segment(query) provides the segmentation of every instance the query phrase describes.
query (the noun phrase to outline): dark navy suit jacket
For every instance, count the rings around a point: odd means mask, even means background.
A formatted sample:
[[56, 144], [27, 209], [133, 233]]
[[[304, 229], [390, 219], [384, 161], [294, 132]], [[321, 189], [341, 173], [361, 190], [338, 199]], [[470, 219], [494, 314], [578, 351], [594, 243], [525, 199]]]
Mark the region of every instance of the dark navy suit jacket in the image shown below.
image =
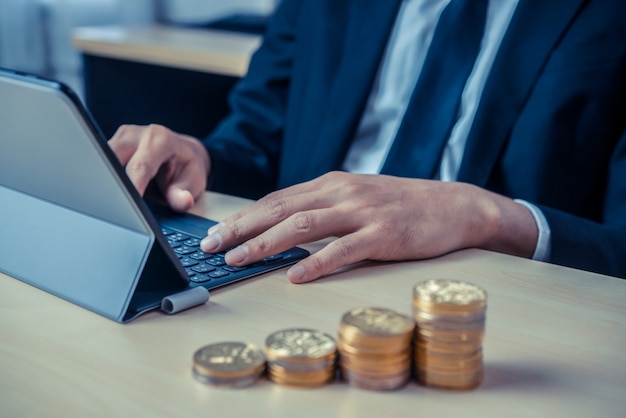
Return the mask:
[[[626, 278], [626, 3], [621, 0], [520, 0], [488, 79], [469, 137], [458, 180], [471, 183], [510, 197], [524, 199], [541, 207], [552, 230], [552, 262]], [[232, 113], [205, 142], [213, 163], [212, 189], [255, 198], [275, 189], [309, 180], [329, 171], [340, 169], [359, 121], [399, 7], [401, 0], [288, 0], [279, 7], [260, 50], [254, 56], [247, 76], [238, 85], [231, 96]]]

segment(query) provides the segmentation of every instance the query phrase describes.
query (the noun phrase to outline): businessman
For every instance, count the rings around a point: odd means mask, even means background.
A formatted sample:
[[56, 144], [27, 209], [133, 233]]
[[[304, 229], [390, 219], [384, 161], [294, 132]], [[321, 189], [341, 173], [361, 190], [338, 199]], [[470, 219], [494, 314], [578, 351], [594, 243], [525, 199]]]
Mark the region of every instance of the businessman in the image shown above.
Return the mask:
[[209, 253], [232, 247], [225, 260], [231, 265], [244, 265], [298, 244], [336, 236], [326, 247], [290, 268], [287, 277], [296, 284], [315, 280], [345, 265], [363, 260], [425, 259], [469, 247], [487, 249], [626, 278], [626, 3], [610, 0], [285, 0], [277, 10], [247, 73], [230, 96], [231, 113], [210, 136], [201, 141], [157, 125], [121, 127], [109, 142], [141, 194], [153, 177], [173, 209], [187, 211], [206, 188], [261, 199], [210, 230], [201, 247]]

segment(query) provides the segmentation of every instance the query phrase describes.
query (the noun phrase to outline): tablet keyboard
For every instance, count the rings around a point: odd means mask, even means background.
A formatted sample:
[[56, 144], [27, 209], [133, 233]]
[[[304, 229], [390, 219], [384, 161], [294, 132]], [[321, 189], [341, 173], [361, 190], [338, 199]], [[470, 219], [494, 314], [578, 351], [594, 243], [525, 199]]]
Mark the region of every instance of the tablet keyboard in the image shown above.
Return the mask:
[[200, 249], [200, 239], [187, 234], [163, 227], [162, 231], [186, 272], [191, 282], [205, 286], [207, 284], [223, 284], [245, 278], [269, 270], [275, 264], [276, 268], [288, 264], [286, 258], [292, 258], [288, 253], [282, 253], [271, 256], [245, 267], [237, 267], [227, 265], [224, 258], [224, 253], [209, 254], [204, 252]]

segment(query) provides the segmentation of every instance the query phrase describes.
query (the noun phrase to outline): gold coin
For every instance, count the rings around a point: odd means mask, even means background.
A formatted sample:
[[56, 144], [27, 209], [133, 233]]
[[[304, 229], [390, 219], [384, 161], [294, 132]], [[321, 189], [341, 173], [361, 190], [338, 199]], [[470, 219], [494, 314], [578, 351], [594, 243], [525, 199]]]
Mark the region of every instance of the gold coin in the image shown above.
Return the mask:
[[347, 358], [349, 361], [372, 362], [376, 363], [391, 364], [399, 363], [411, 360], [411, 349], [407, 348], [400, 352], [391, 354], [387, 353], [377, 353], [348, 351], [341, 348], [339, 350], [339, 360], [340, 362]]
[[458, 343], [464, 343], [471, 344], [469, 343], [481, 344], [484, 336], [484, 329], [480, 329], [463, 331], [450, 331], [431, 328], [417, 328], [415, 334], [417, 341], [435, 342], [447, 343], [451, 344]]
[[465, 374], [455, 374], [455, 375], [417, 371], [416, 378], [420, 384], [430, 387], [455, 390], [468, 390], [476, 388], [482, 383], [483, 377], [483, 369]]
[[261, 373], [252, 373], [254, 374], [238, 377], [232, 377], [224, 378], [208, 376], [198, 371], [194, 368], [192, 368], [192, 372], [194, 377], [199, 381], [203, 383], [218, 387], [240, 388], [250, 386], [259, 379]]
[[485, 316], [479, 319], [468, 321], [462, 320], [464, 321], [449, 320], [450, 317], [440, 317], [436, 319], [429, 319], [427, 320], [422, 317], [422, 312], [413, 315], [416, 323], [416, 328], [425, 329], [432, 329], [450, 332], [460, 331], [483, 330], [485, 329], [486, 320]]
[[269, 375], [280, 376], [284, 376], [291, 377], [295, 379], [303, 379], [307, 378], [315, 380], [326, 378], [330, 376], [334, 375], [334, 368], [324, 369], [326, 370], [302, 371], [293, 371], [277, 365], [270, 364], [267, 370]]
[[343, 378], [346, 381], [352, 386], [362, 389], [377, 391], [389, 391], [398, 389], [404, 386], [408, 381], [410, 377], [410, 371], [404, 372], [397, 375], [391, 375], [379, 376], [368, 374], [355, 372], [349, 369], [342, 367], [341, 370]]
[[294, 372], [283, 368], [279, 366], [270, 364], [268, 367], [267, 377], [272, 381], [279, 384], [294, 386], [317, 387], [329, 383], [334, 379], [335, 373], [334, 367], [324, 370], [308, 372]]
[[447, 345], [443, 346], [439, 345], [419, 345], [414, 348], [415, 357], [424, 356], [446, 358], [458, 358], [469, 357], [482, 349], [482, 346], [478, 345], [455, 347], [458, 345]]
[[380, 353], [361, 351], [346, 350], [342, 347], [339, 351], [339, 361], [345, 358], [347, 358], [364, 362], [394, 363], [402, 361], [405, 359], [411, 358], [413, 350], [409, 347], [406, 347], [405, 350], [395, 353]]
[[327, 370], [335, 367], [336, 363], [336, 356], [328, 359], [322, 359], [316, 362], [295, 362], [288, 360], [269, 360], [268, 365], [276, 366], [281, 367], [294, 372], [309, 372], [321, 370]]
[[329, 376], [322, 379], [312, 379], [307, 377], [302, 379], [296, 377], [288, 376], [284, 376], [272, 375], [268, 374], [268, 378], [273, 382], [280, 385], [287, 386], [302, 387], [311, 388], [323, 386], [331, 383], [334, 377], [333, 375], [329, 375]]
[[479, 385], [482, 380], [483, 372], [482, 342], [484, 335], [487, 294], [481, 287], [466, 282], [447, 280], [428, 280], [414, 285], [413, 300], [413, 317], [417, 324], [414, 336], [414, 353], [415, 357], [414, 368], [416, 379], [422, 384], [432, 387], [461, 390], [471, 389]]
[[201, 348], [194, 353], [192, 370], [194, 375], [197, 379], [207, 383], [219, 382], [225, 384], [229, 378], [235, 380], [240, 379], [244, 380], [249, 377], [257, 378], [264, 371], [265, 367], [265, 357], [262, 351], [253, 345], [240, 342], [223, 342], [205, 346]]
[[412, 310], [413, 318], [417, 324], [421, 325], [426, 324], [437, 324], [449, 327], [458, 327], [479, 326], [480, 324], [484, 324], [486, 317], [486, 310], [485, 308], [477, 310], [460, 310], [450, 313], [449, 312], [433, 311], [426, 310], [418, 304], [414, 304]]
[[352, 345], [344, 342], [340, 339], [337, 344], [340, 351], [358, 355], [379, 355], [396, 356], [411, 349], [411, 341], [400, 345], [396, 344], [387, 347], [383, 345]]
[[464, 359], [443, 359], [439, 358], [435, 359], [426, 357], [418, 357], [415, 364], [417, 369], [418, 370], [435, 373], [467, 373], [473, 371], [481, 370], [483, 367], [482, 355], [481, 357]]
[[482, 304], [472, 305], [458, 305], [419, 301], [414, 301], [412, 307], [412, 313], [415, 320], [417, 321], [420, 319], [416, 316], [421, 313], [422, 318], [430, 316], [439, 319], [444, 318], [451, 321], [455, 321], [459, 322], [464, 321], [470, 321], [474, 318], [479, 319], [486, 316], [486, 305]]
[[309, 370], [297, 369], [292, 369], [283, 365], [274, 363], [268, 362], [267, 370], [279, 373], [297, 375], [309, 375], [309, 376], [326, 374], [333, 371], [335, 367], [335, 363], [330, 367], [322, 369], [313, 369]]
[[432, 354], [438, 353], [441, 355], [460, 354], [467, 354], [474, 353], [482, 347], [482, 344], [474, 342], [455, 342], [451, 343], [428, 340], [429, 341], [418, 340], [415, 346], [415, 350], [422, 349]]
[[320, 331], [304, 328], [294, 328], [277, 331], [266, 338], [266, 355], [269, 360], [289, 360], [295, 362], [319, 361], [321, 359], [332, 359], [336, 354], [337, 347], [334, 338]]
[[463, 312], [474, 311], [482, 309], [486, 306], [487, 298], [487, 294], [485, 290], [478, 286], [467, 282], [452, 280], [426, 280], [415, 285], [413, 291], [413, 296], [414, 304], [427, 311], [434, 312], [447, 312], [452, 313], [461, 311]]
[[414, 369], [418, 375], [424, 374], [432, 378], [432, 376], [441, 376], [438, 378], [442, 379], [463, 381], [464, 377], [470, 375], [474, 375], [481, 372], [483, 369], [482, 364], [476, 367], [459, 369], [433, 368], [434, 367], [426, 368], [420, 368], [418, 364]]
[[339, 329], [338, 336], [338, 340], [344, 344], [365, 349], [392, 352], [403, 348], [411, 343], [413, 327], [410, 331], [399, 334], [380, 336], [382, 335], [373, 335], [365, 334], [353, 327], [341, 324]]
[[371, 335], [383, 337], [409, 333], [414, 329], [414, 321], [408, 316], [390, 309], [373, 307], [362, 307], [353, 309], [343, 315], [340, 325], [344, 333], [350, 333]]
[[361, 362], [350, 360], [343, 359], [345, 360], [340, 362], [340, 367], [351, 370], [351, 371], [365, 374], [369, 374], [377, 376], [387, 376], [399, 374], [411, 370], [411, 363], [410, 359], [405, 361], [394, 364], [383, 364], [372, 362]]

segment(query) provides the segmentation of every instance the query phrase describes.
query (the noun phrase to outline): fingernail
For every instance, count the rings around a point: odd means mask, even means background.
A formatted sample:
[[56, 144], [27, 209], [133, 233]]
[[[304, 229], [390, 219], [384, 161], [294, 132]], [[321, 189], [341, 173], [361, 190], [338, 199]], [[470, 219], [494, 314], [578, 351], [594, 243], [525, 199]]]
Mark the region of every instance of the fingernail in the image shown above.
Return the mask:
[[294, 283], [301, 283], [306, 280], [305, 274], [305, 270], [302, 266], [298, 265], [296, 265], [292, 267], [287, 271], [287, 276], [290, 281]]
[[216, 251], [222, 243], [222, 238], [221, 234], [217, 233], [212, 233], [201, 241], [200, 246], [203, 251], [209, 253]]
[[249, 254], [249, 249], [247, 245], [243, 244], [230, 251], [226, 254], [226, 262], [229, 264], [237, 264], [244, 263], [247, 258]]

